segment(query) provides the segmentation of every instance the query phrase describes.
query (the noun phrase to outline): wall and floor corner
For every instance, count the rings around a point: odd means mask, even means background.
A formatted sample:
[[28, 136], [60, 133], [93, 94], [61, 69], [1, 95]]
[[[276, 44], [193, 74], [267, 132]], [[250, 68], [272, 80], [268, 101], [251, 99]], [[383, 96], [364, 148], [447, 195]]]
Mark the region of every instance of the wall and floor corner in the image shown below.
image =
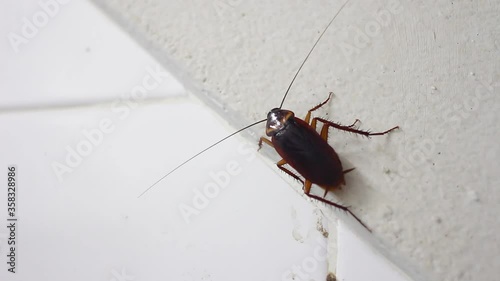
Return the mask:
[[[22, 185], [20, 242], [26, 254], [20, 261], [20, 271], [53, 280], [55, 276], [87, 281], [102, 273], [110, 280], [136, 280], [121, 263], [132, 264], [145, 280], [156, 280], [158, 276], [180, 276], [190, 280], [231, 279], [232, 270], [258, 272], [276, 268], [284, 255], [303, 254], [298, 268], [280, 270], [283, 280], [303, 278], [296, 274], [306, 267], [322, 276], [328, 273], [315, 254], [329, 248], [329, 272], [348, 262], [360, 271], [371, 271], [374, 264], [356, 264], [356, 258], [345, 254], [346, 237], [356, 237], [372, 251], [383, 255], [412, 280], [496, 280], [499, 272], [498, 211], [500, 175], [499, 112], [500, 4], [496, 1], [438, 1], [430, 4], [411, 1], [350, 1], [323, 38], [296, 81], [284, 106], [300, 116], [334, 92], [334, 99], [317, 114], [348, 125], [358, 117], [362, 128], [380, 131], [398, 124], [402, 129], [388, 136], [368, 139], [331, 130], [330, 141], [340, 155], [345, 168], [357, 167], [346, 176], [347, 187], [329, 198], [347, 204], [373, 230], [370, 235], [349, 217], [315, 202], [318, 213], [310, 216], [312, 206], [300, 196], [300, 186], [285, 175], [290, 184], [283, 188], [276, 179], [255, 187], [254, 178], [270, 179], [271, 169], [257, 165], [259, 174], [230, 178], [232, 185], [250, 188], [227, 190], [217, 198], [217, 203], [236, 193], [245, 200], [228, 202], [234, 213], [216, 203], [203, 212], [204, 218], [187, 228], [183, 221], [177, 229], [179, 199], [191, 200], [193, 190], [159, 188], [145, 200], [136, 200], [137, 189], [166, 169], [166, 160], [178, 163], [186, 158], [174, 152], [195, 153], [205, 146], [192, 140], [212, 141], [231, 130], [209, 125], [223, 119], [236, 128], [263, 118], [269, 109], [278, 105], [297, 68], [325, 25], [344, 2], [319, 0], [305, 2], [216, 0], [211, 1], [153, 0], [143, 2], [130, 0], [92, 0], [181, 82], [182, 87], [162, 74], [172, 88], [155, 88], [151, 93], [153, 99], [137, 105], [121, 94], [158, 71], [143, 67], [155, 61], [140, 50], [117, 31], [99, 33], [101, 18], [79, 17], [77, 11], [94, 12], [87, 4], [58, 0], [46, 16], [52, 23], [32, 38], [17, 38], [21, 52], [7, 58], [3, 71], [2, 92], [16, 92], [15, 96], [2, 95], [1, 125], [7, 128], [23, 128], [8, 136], [0, 151], [5, 159], [18, 164]], [[50, 159], [64, 159], [64, 147], [82, 140], [78, 127], [87, 128], [106, 119], [115, 101], [133, 106], [133, 115], [115, 126], [122, 129], [110, 134], [81, 165], [58, 182], [50, 168]], [[226, 169], [213, 174], [205, 188], [221, 181], [220, 175], [238, 170], [233, 161], [216, 158], [226, 153], [244, 164], [248, 146], [237, 153], [228, 148], [237, 146], [235, 138], [190, 166], [182, 177], [169, 179], [168, 186], [186, 187], [186, 180], [205, 181], [188, 173], [215, 161]], [[213, 251], [233, 261], [234, 249], [254, 260], [270, 259], [257, 269], [238, 260], [229, 265], [210, 258]], [[328, 247], [319, 240], [308, 245], [308, 224], [315, 225], [318, 216], [318, 229], [329, 236]], [[187, 97], [184, 87], [220, 114], [219, 120]], [[196, 132], [180, 121], [186, 111], [199, 121]], [[194, 261], [182, 255], [196, 252], [195, 261], [205, 266], [184, 272], [186, 264]], [[98, 69], [95, 79], [83, 89], [75, 87], [81, 76], [91, 76]], [[260, 126], [243, 135], [254, 143], [264, 130]], [[92, 92], [92, 103], [83, 106], [72, 95], [83, 97]], [[23, 13], [6, 13], [3, 19], [12, 18], [22, 26]], [[44, 8], [36, 7], [32, 13], [35, 21], [42, 21]], [[49, 44], [39, 54], [35, 49], [51, 41], [62, 42], [63, 49]], [[69, 266], [47, 268], [41, 258]], [[80, 23], [80, 29], [62, 31], [65, 23]], [[126, 54], [142, 53], [139, 62], [132, 64]], [[86, 42], [77, 40], [95, 24]], [[4, 232], [0, 232], [0, 253], [4, 252]], [[187, 262], [166, 265], [161, 262], [180, 259]], [[259, 239], [265, 236], [274, 243], [264, 244]], [[206, 268], [218, 268], [217, 274], [207, 272]], [[257, 214], [255, 208], [273, 211]], [[40, 91], [57, 86], [59, 91]], [[173, 94], [166, 104], [165, 92]], [[108, 68], [102, 68], [101, 61], [109, 62]], [[61, 61], [71, 61], [63, 69]], [[60, 40], [63, 33], [71, 39]], [[134, 69], [126, 75], [119, 71]], [[213, 219], [224, 215], [225, 221]]]
[[[329, 118], [347, 124], [358, 118], [362, 121], [361, 127], [377, 131], [399, 124], [401, 130], [387, 137], [367, 139], [331, 132], [332, 142], [348, 167], [356, 167], [356, 171], [347, 177], [348, 186], [338, 196], [372, 228], [374, 240], [396, 259], [402, 257], [421, 271], [440, 280], [493, 280], [498, 274], [498, 255], [500, 251], [497, 235], [500, 225], [496, 217], [500, 193], [496, 190], [499, 184], [499, 108], [499, 80], [500, 4], [496, 1], [440, 1], [432, 2], [396, 1], [351, 1], [341, 13], [300, 74], [284, 106], [302, 116], [310, 108], [324, 99], [331, 90], [336, 94], [327, 113]], [[341, 5], [340, 1], [177, 1], [94, 0], [123, 25], [167, 66], [176, 68], [191, 90], [205, 100], [237, 127], [262, 118], [268, 109], [278, 104], [295, 71], [321, 30]]]

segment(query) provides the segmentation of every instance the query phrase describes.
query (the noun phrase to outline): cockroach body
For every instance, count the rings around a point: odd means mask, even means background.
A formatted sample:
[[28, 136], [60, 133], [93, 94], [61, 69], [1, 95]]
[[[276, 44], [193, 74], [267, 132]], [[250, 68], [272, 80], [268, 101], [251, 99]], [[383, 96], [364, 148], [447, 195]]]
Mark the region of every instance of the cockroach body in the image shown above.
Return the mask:
[[[329, 96], [324, 102], [309, 110], [304, 120], [297, 118], [292, 111], [276, 108], [272, 109], [267, 115], [266, 134], [271, 140], [261, 137], [259, 141], [259, 150], [264, 142], [273, 147], [283, 159], [277, 162], [277, 167], [302, 183], [305, 194], [310, 197], [341, 209], [350, 213], [359, 222], [368, 229], [364, 223], [346, 207], [328, 200], [324, 198], [328, 192], [339, 188], [346, 183], [343, 175], [355, 169], [343, 170], [342, 164], [336, 152], [328, 143], [328, 131], [329, 127], [333, 127], [337, 129], [367, 136], [384, 135], [398, 128], [397, 126], [383, 132], [377, 133], [373, 133], [354, 128], [359, 121], [357, 119], [352, 125], [348, 126], [341, 125], [321, 118], [316, 117], [311, 120], [311, 114], [330, 100], [332, 93]], [[322, 198], [309, 192], [313, 183], [325, 190]], [[287, 164], [296, 170], [304, 179], [304, 180], [288, 169], [283, 166]], [[316, 127], [319, 121], [323, 124], [320, 134], [317, 132]]]
[[297, 171], [308, 182], [314, 183], [326, 190], [330, 190], [336, 188], [345, 183], [343, 175], [343, 169], [342, 164], [335, 150], [327, 143], [307, 121], [295, 117], [292, 111], [277, 109], [273, 109], [268, 115], [266, 130], [267, 136], [271, 137], [271, 144], [283, 160], [278, 163], [278, 168], [283, 169], [283, 164], [287, 163]]

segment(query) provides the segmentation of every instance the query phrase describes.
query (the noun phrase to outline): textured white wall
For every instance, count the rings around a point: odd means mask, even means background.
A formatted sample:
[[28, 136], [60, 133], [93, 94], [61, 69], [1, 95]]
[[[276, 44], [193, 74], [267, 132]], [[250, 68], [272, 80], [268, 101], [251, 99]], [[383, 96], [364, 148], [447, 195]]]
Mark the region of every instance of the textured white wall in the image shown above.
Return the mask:
[[[303, 117], [309, 108], [323, 100], [331, 90], [336, 96], [326, 110], [319, 113], [331, 119], [347, 124], [358, 118], [362, 120], [362, 128], [378, 131], [398, 124], [402, 129], [388, 137], [367, 139], [334, 131], [330, 136], [346, 167], [357, 167], [347, 178], [348, 186], [336, 197], [351, 207], [374, 232], [368, 239], [417, 279], [454, 280], [495, 280], [500, 272], [500, 247], [497, 234], [500, 230], [497, 214], [499, 209], [500, 160], [499, 131], [500, 43], [500, 3], [496, 1], [353, 1], [347, 5], [319, 45], [300, 75], [284, 107]], [[311, 0], [307, 1], [252, 1], [232, 0], [194, 1], [172, 0], [168, 1], [94, 0], [125, 27], [167, 67], [173, 69], [190, 90], [209, 103], [237, 127], [265, 117], [268, 110], [278, 105], [287, 86], [303, 58], [323, 28], [342, 3], [338, 1]], [[254, 132], [264, 133], [261, 125]]]

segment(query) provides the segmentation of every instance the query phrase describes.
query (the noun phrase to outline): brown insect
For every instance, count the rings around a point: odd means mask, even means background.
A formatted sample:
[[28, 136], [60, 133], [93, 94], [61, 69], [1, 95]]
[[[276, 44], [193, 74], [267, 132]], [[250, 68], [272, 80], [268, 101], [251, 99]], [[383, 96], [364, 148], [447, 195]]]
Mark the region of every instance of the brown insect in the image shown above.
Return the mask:
[[[266, 128], [266, 135], [272, 138], [269, 140], [261, 136], [259, 143], [259, 150], [264, 142], [274, 148], [283, 159], [277, 162], [277, 167], [302, 183], [304, 192], [308, 196], [315, 199], [348, 212], [359, 222], [368, 229], [364, 223], [345, 206], [330, 201], [324, 198], [328, 192], [339, 188], [346, 183], [343, 175], [355, 169], [354, 168], [343, 170], [342, 164], [336, 152], [328, 143], [328, 131], [329, 127], [369, 137], [371, 136], [384, 135], [398, 128], [397, 126], [383, 132], [373, 133], [354, 128], [359, 121], [358, 118], [351, 126], [346, 126], [316, 117], [311, 120], [311, 113], [324, 105], [330, 100], [332, 93], [330, 93], [329, 97], [323, 102], [309, 110], [304, 120], [297, 118], [292, 111], [276, 108], [272, 109], [268, 114]], [[312, 184], [315, 184], [324, 189], [324, 193], [323, 197], [310, 194]], [[283, 166], [287, 164], [294, 168], [304, 179], [304, 180]], [[316, 127], [319, 121], [323, 124], [320, 133], [316, 132]]]
[[[280, 107], [272, 109], [268, 114], [266, 119], [261, 120], [247, 126], [229, 135], [196, 154], [182, 163], [165, 175], [138, 196], [140, 197], [159, 182], [172, 173], [196, 157], [232, 136], [254, 125], [267, 121], [266, 128], [266, 134], [271, 140], [261, 137], [259, 141], [259, 151], [264, 142], [274, 148], [283, 159], [277, 162], [277, 167], [302, 183], [305, 195], [350, 213], [358, 222], [368, 229], [364, 223], [345, 206], [330, 201], [324, 198], [328, 192], [341, 188], [346, 183], [343, 175], [355, 169], [343, 170], [341, 162], [336, 152], [328, 143], [328, 129], [332, 127], [340, 130], [362, 135], [367, 137], [387, 134], [400, 127], [397, 126], [383, 132], [374, 133], [357, 129], [356, 125], [360, 120], [355, 121], [352, 125], [346, 126], [316, 117], [311, 119], [311, 113], [324, 105], [330, 100], [332, 92], [325, 101], [310, 109], [303, 120], [296, 117], [292, 111], [281, 109], [290, 89], [305, 63], [322, 37], [335, 19], [349, 1], [346, 1], [332, 19], [323, 31], [300, 66], [288, 87], [281, 102]], [[323, 197], [317, 196], [310, 193], [313, 183], [324, 189]], [[286, 163], [301, 175], [303, 179], [288, 169], [284, 167]], [[318, 122], [323, 124], [319, 134], [316, 130]]]

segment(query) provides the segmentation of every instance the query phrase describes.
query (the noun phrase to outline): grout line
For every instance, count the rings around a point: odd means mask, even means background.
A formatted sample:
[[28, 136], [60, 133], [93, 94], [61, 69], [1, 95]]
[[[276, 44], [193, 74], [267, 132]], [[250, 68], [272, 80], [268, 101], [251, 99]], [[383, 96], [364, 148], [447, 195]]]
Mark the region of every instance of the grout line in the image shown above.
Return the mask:
[[[105, 99], [107, 100], [93, 101], [87, 101], [71, 103], [51, 104], [45, 104], [47, 105], [39, 104], [34, 105], [12, 106], [0, 106], [0, 115], [5, 114], [13, 113], [32, 112], [41, 111], [62, 110], [75, 109], [104, 106], [107, 105], [111, 105], [117, 101], [122, 101], [122, 99]], [[170, 96], [162, 97], [156, 97], [148, 98], [144, 100], [140, 101], [133, 101], [140, 105], [149, 104], [168, 101], [171, 100], [187, 100], [189, 96], [183, 95]]]

